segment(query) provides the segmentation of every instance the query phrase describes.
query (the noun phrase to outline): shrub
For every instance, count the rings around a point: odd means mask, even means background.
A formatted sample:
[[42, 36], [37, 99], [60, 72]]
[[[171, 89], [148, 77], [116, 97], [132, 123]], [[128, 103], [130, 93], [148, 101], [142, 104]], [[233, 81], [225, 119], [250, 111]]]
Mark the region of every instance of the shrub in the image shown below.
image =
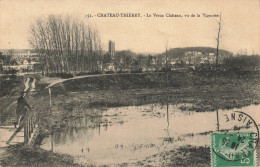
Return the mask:
[[88, 75], [88, 72], [81, 72], [77, 74], [75, 75], [77, 76], [81, 76]]
[[112, 71], [106, 71], [105, 74], [114, 74], [116, 72]]
[[81, 72], [75, 75], [78, 76], [91, 75], [103, 74], [102, 73], [101, 71], [96, 71], [92, 72]]
[[131, 73], [142, 73], [142, 68], [138, 68], [140, 69], [132, 70]]
[[65, 73], [53, 73], [49, 74], [49, 77], [54, 77], [67, 78], [73, 78], [73, 74], [67, 73], [69, 74]]
[[18, 71], [19, 70], [12, 69], [8, 69], [10, 70], [5, 70], [4, 72], [6, 75], [11, 74], [12, 75], [16, 75]]
[[116, 73], [128, 73], [128, 71], [119, 71]]

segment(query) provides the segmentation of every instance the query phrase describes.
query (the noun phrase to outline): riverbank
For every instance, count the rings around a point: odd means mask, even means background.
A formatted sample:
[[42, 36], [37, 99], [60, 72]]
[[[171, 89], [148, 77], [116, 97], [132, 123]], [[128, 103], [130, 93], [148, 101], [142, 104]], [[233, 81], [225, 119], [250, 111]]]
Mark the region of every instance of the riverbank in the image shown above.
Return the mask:
[[[260, 77], [258, 73], [240, 74], [225, 74], [203, 73], [170, 73], [168, 83], [165, 82], [167, 77], [165, 73], [151, 73], [149, 74], [128, 74], [112, 75], [96, 76], [85, 78], [69, 80], [55, 85], [51, 88], [51, 108], [50, 105], [50, 98], [48, 89], [44, 89], [47, 85], [57, 81], [58, 78], [50, 80], [44, 76], [44, 81], [41, 76], [36, 75], [37, 79], [36, 83], [37, 93], [30, 93], [30, 96], [26, 97], [28, 101], [40, 115], [41, 120], [40, 124], [41, 132], [38, 143], [41, 143], [41, 139], [57, 131], [62, 131], [70, 121], [79, 117], [83, 114], [94, 120], [92, 127], [98, 126], [100, 120], [95, 118], [102, 118], [103, 111], [111, 107], [128, 106], [135, 106], [158, 103], [163, 105], [167, 104], [189, 104], [180, 106], [180, 109], [184, 111], [195, 111], [199, 112], [208, 111], [213, 111], [219, 109], [224, 109], [237, 108], [253, 104], [259, 104], [260, 100]], [[53, 154], [50, 152], [43, 152], [35, 152], [39, 157], [46, 158], [46, 154]], [[172, 156], [168, 156], [167, 164], [176, 164], [175, 159], [172, 163]], [[5, 157], [1, 162], [7, 162], [7, 157], [11, 159], [12, 151], [9, 156]], [[169, 152], [169, 155], [182, 152], [183, 150]], [[191, 150], [194, 149], [188, 147], [185, 151], [192, 155]], [[204, 159], [205, 166], [208, 166], [209, 161]], [[183, 160], [186, 156], [180, 156], [178, 160]], [[151, 164], [147, 161], [143, 161], [144, 164]], [[68, 155], [69, 159], [74, 159]], [[64, 159], [61, 155], [59, 158]], [[184, 164], [189, 162], [183, 161]], [[27, 157], [28, 162], [30, 157]], [[201, 149], [202, 152], [206, 150]], [[162, 155], [156, 155], [159, 157]]]
[[[134, 164], [124, 164], [125, 166], [129, 165], [130, 166], [155, 166], [172, 167], [176, 166], [181, 167], [195, 167], [193, 166], [200, 167], [206, 167], [211, 166], [210, 147], [195, 147], [190, 145], [186, 145], [188, 146], [181, 147], [178, 149], [173, 150], [165, 152], [148, 157], [145, 159]], [[259, 160], [259, 156], [255, 156], [257, 157], [256, 163], [258, 164], [255, 166], [259, 166], [260, 164]], [[258, 146], [256, 150], [256, 154], [259, 155], [260, 151], [260, 147]]]
[[183, 146], [177, 149], [164, 152], [148, 157], [145, 159], [134, 164], [132, 165], [135, 166], [156, 166], [171, 167], [175, 166], [182, 167], [195, 167], [193, 166], [200, 167], [206, 167], [211, 166], [210, 151], [210, 147], [196, 147], [189, 145], [185, 146]]
[[73, 158], [70, 156], [65, 154], [57, 153], [52, 153], [54, 152], [44, 150], [38, 147], [37, 147], [33, 149], [29, 149], [22, 146], [24, 145], [14, 145], [6, 148], [2, 148], [4, 149], [4, 153], [1, 154], [0, 161], [0, 165], [3, 166], [11, 166], [28, 167], [28, 166], [32, 167], [37, 166], [81, 166], [78, 164], [74, 163]]
[[[195, 104], [190, 108], [183, 108], [183, 110], [199, 111], [213, 111], [219, 109], [227, 109], [246, 106], [252, 104], [259, 104], [260, 100], [260, 73], [251, 73], [243, 75], [239, 74], [217, 73], [207, 72], [205, 73], [169, 73], [168, 78], [168, 82], [165, 81], [167, 77], [165, 73], [143, 74], [132, 74], [104, 76], [78, 79], [66, 81], [53, 86], [52, 90], [54, 97], [63, 96], [62, 95], [75, 97], [75, 95], [84, 98], [89, 102], [89, 106], [101, 106], [99, 107], [109, 106], [116, 107], [116, 106], [139, 105], [154, 103], [176, 103], [190, 103]], [[85, 97], [86, 93], [90, 95], [89, 97]]]
[[65, 126], [72, 112], [87, 112], [91, 116], [96, 117], [101, 115], [101, 113], [92, 112], [91, 108], [96, 108], [103, 109], [113, 107], [139, 105], [158, 103], [163, 105], [167, 103], [172, 104], [178, 104], [182, 103], [191, 104], [180, 107], [180, 109], [186, 111], [195, 111], [199, 112], [208, 111], [213, 111], [219, 109], [223, 109], [240, 108], [252, 104], [259, 104], [260, 100], [260, 77], [258, 73], [242, 75], [234, 74], [219, 74], [215, 76], [214, 73], [201, 73], [197, 74], [189, 73], [170, 73], [168, 83], [165, 82], [167, 77], [165, 73], [153, 73], [148, 74], [128, 74], [96, 76], [70, 80], [54, 85], [51, 89], [51, 111], [50, 108], [50, 101], [48, 89], [42, 90], [47, 84], [40, 80], [37, 82], [40, 89], [38, 93], [27, 98], [39, 113], [44, 121], [42, 126], [46, 133], [57, 130]]

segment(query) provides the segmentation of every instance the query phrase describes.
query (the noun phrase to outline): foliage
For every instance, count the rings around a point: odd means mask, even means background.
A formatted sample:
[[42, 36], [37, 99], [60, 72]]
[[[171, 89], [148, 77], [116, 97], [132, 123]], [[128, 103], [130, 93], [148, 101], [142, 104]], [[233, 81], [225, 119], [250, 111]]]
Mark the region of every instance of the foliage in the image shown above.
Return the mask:
[[241, 55], [243, 56], [231, 57], [225, 58], [223, 62], [223, 66], [226, 68], [236, 70], [252, 70], [259, 69], [260, 67], [260, 56], [258, 55], [249, 56]]
[[97, 62], [101, 60], [101, 43], [100, 39], [99, 34], [96, 29], [92, 28], [91, 25], [87, 24], [82, 20], [79, 20], [69, 16], [65, 17], [58, 15], [50, 15], [46, 18], [40, 18], [35, 22], [31, 26], [30, 37], [29, 41], [32, 47], [41, 56], [41, 60], [44, 65], [44, 70], [47, 74], [51, 72], [61, 73], [65, 72], [67, 73], [79, 71], [96, 71], [98, 67]]
[[9, 75], [4, 75], [6, 76], [1, 76], [0, 79], [0, 88], [1, 86], [0, 93], [0, 97], [11, 94], [11, 93], [15, 91], [15, 89], [19, 89], [19, 87], [21, 83], [21, 78], [16, 76], [16, 75], [11, 76]]
[[75, 75], [78, 76], [91, 75], [101, 74], [103, 73], [99, 71], [96, 71], [92, 72], [81, 72]]
[[49, 77], [54, 77], [67, 78], [73, 78], [73, 74], [67, 73], [53, 73], [49, 74]]
[[13, 51], [9, 50], [7, 54], [5, 56], [1, 51], [0, 54], [0, 58], [3, 62], [3, 65], [11, 65], [15, 64], [14, 60], [13, 59]]
[[4, 72], [6, 75], [11, 74], [13, 76], [17, 74], [18, 70], [14, 69], [9, 69], [11, 70], [5, 70]]
[[104, 73], [109, 74], [114, 74], [114, 71], [107, 71]]
[[140, 68], [158, 66], [159, 69], [161, 66], [162, 61], [161, 57], [157, 58], [157, 56], [147, 55], [135, 53], [129, 50], [123, 50], [121, 51], [117, 51], [114, 60], [115, 67], [120, 69], [121, 72], [123, 68], [124, 69], [132, 69], [132, 71], [139, 71], [140, 69]]
[[117, 51], [116, 53], [115, 60], [114, 59], [115, 65], [117, 65], [120, 69], [120, 67], [124, 67], [129, 68], [134, 60], [134, 58], [136, 55], [135, 53], [129, 50], [125, 50], [121, 51]]

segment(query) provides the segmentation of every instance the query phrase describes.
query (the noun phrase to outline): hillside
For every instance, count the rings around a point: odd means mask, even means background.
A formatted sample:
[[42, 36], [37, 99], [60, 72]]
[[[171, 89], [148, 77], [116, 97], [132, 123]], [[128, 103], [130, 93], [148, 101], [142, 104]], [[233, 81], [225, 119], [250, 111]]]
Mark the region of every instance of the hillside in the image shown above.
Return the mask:
[[[200, 52], [204, 55], [205, 55], [209, 53], [216, 53], [216, 48], [206, 47], [186, 47], [184, 48], [175, 48], [168, 50], [168, 54], [171, 59], [185, 58], [183, 57], [187, 56], [184, 54], [187, 52]], [[221, 56], [226, 57], [232, 55], [232, 53], [228, 51], [220, 49], [219, 52]], [[165, 51], [164, 53], [161, 54], [165, 55]]]

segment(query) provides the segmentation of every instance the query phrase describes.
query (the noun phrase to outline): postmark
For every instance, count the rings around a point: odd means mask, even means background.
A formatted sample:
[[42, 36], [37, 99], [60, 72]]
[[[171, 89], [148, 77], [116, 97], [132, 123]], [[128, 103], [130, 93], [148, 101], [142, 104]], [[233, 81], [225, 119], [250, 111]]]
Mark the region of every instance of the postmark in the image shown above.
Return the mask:
[[259, 140], [259, 132], [258, 127], [252, 117], [245, 113], [240, 111], [233, 111], [222, 116], [221, 128], [219, 132], [211, 133], [211, 167], [228, 166], [256, 166], [256, 152], [255, 150]]

